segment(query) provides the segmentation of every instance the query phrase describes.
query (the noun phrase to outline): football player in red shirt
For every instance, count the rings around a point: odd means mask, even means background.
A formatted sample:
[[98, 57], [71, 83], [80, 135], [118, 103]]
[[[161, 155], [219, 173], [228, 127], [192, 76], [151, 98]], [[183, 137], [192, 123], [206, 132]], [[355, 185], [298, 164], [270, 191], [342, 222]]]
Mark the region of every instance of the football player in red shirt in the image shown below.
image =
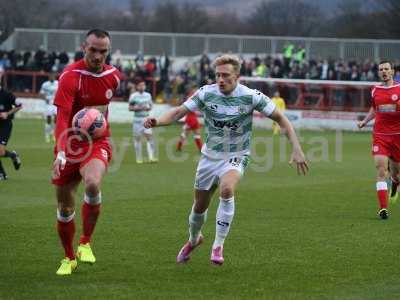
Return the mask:
[[75, 229], [74, 219], [75, 213], [74, 195], [80, 182], [83, 180], [85, 192], [81, 213], [83, 229], [76, 255], [82, 262], [95, 263], [95, 258], [90, 246], [90, 242], [100, 210], [101, 198], [100, 185], [112, 155], [109, 139], [110, 133], [108, 127], [104, 137], [94, 140], [81, 140], [71, 129], [73, 116], [84, 107], [93, 107], [101, 111], [107, 120], [108, 114], [108, 105], [120, 83], [121, 75], [117, 69], [104, 63], [110, 50], [111, 42], [108, 32], [98, 29], [93, 29], [88, 32], [83, 46], [84, 58], [66, 67], [59, 80], [59, 84], [54, 103], [57, 107], [57, 116], [55, 133], [56, 139], [55, 153], [56, 157], [53, 164], [53, 175], [52, 182], [55, 186], [58, 204], [57, 215], [57, 229], [66, 256], [61, 262], [61, 266], [57, 271], [57, 275], [70, 275], [77, 265], [73, 244]]
[[[201, 151], [202, 145], [202, 143], [200, 131], [201, 126], [199, 122], [197, 117], [196, 112], [189, 112], [185, 117], [185, 122], [182, 128], [182, 132], [181, 133], [180, 138], [176, 146], [176, 150], [178, 151], [182, 151], [182, 148], [186, 141], [187, 137], [192, 130], [193, 134], [193, 135], [196, 146], [199, 151]], [[196, 90], [196, 86], [193, 86], [189, 93], [188, 92], [188, 97], [192, 95]]]
[[388, 212], [388, 188], [386, 180], [388, 171], [388, 165], [390, 169], [392, 185], [391, 190], [391, 198], [397, 197], [397, 189], [399, 182], [400, 156], [400, 84], [394, 82], [393, 78], [394, 72], [393, 64], [388, 61], [382, 61], [378, 67], [379, 76], [383, 84], [375, 86], [372, 90], [372, 105], [370, 111], [364, 119], [358, 123], [358, 127], [362, 128], [371, 120], [375, 117], [375, 123], [373, 129], [373, 140], [372, 151], [377, 171], [376, 189], [380, 208], [377, 214], [383, 219], [387, 219], [389, 215]]

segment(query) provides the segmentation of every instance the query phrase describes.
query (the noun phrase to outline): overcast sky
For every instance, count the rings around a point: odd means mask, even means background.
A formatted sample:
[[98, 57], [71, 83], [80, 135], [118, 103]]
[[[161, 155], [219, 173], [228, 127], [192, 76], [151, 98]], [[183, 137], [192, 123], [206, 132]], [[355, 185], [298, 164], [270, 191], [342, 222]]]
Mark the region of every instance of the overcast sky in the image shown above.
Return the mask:
[[[220, 10], [224, 9], [233, 10], [237, 11], [240, 15], [245, 15], [253, 11], [256, 6], [263, 1], [269, 1], [267, 0], [226, 0], [222, 1], [210, 0], [203, 0], [199, 1], [195, 0], [168, 0], [175, 3], [181, 3], [181, 4], [189, 2], [196, 3], [200, 3], [206, 7], [210, 11], [216, 10]], [[342, 0], [303, 0], [312, 4], [318, 5], [324, 12], [328, 12], [334, 10], [338, 2]], [[119, 7], [119, 8], [123, 9], [127, 8], [129, 4], [129, 0], [96, 0], [105, 5], [110, 4], [115, 8]], [[158, 3], [167, 1], [163, 0], [143, 0], [142, 3], [147, 7], [145, 8], [150, 9]], [[346, 0], [349, 1], [354, 1], [352, 0]]]

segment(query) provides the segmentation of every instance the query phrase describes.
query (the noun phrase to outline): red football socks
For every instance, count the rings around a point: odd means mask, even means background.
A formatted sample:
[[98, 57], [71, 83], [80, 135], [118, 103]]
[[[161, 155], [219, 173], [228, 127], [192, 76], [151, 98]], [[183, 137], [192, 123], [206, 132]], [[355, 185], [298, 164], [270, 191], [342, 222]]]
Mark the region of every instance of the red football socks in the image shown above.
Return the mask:
[[376, 186], [377, 190], [377, 195], [379, 203], [381, 209], [389, 207], [388, 206], [388, 200], [387, 183], [383, 181], [381, 182], [377, 182]]
[[67, 257], [72, 260], [76, 259], [75, 258], [75, 255], [73, 247], [73, 242], [75, 231], [75, 223], [73, 218], [71, 221], [67, 222], [63, 222], [59, 220], [57, 220], [57, 228], [60, 239], [65, 252], [65, 257]]
[[81, 213], [82, 223], [83, 227], [83, 231], [81, 236], [80, 239], [80, 244], [84, 244], [89, 243], [100, 213], [100, 204], [91, 205], [85, 202], [83, 202]]

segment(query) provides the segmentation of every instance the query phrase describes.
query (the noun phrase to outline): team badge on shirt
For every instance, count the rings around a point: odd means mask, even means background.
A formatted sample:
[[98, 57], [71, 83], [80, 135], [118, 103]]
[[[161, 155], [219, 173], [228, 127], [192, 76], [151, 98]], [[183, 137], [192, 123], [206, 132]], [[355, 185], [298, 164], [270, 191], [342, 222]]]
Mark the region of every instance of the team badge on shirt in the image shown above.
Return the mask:
[[398, 99], [398, 95], [397, 94], [393, 94], [391, 97], [391, 98], [393, 101], [397, 101]]
[[111, 99], [113, 95], [113, 93], [111, 89], [108, 89], [105, 94], [105, 95], [107, 99]]

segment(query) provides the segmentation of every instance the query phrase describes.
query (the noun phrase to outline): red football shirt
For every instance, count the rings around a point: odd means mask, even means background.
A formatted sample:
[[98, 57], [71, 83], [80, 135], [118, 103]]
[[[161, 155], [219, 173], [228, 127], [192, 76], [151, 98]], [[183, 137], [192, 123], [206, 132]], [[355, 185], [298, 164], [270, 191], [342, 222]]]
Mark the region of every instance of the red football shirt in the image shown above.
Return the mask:
[[397, 83], [389, 87], [383, 86], [382, 85], [376, 86], [372, 89], [372, 104], [375, 110], [375, 122], [373, 130], [374, 134], [384, 134], [389, 135], [396, 134], [400, 134], [400, 84]]
[[[55, 97], [54, 104], [58, 107], [56, 127], [57, 151], [65, 151], [68, 135], [62, 134], [72, 127], [72, 118], [78, 111], [85, 107], [94, 107], [100, 110], [108, 122], [108, 105], [120, 83], [121, 75], [119, 71], [114, 66], [104, 65], [102, 73], [93, 73], [87, 70], [86, 62], [82, 59], [66, 67], [60, 77], [58, 89]], [[110, 134], [108, 126], [106, 136], [107, 138]]]

